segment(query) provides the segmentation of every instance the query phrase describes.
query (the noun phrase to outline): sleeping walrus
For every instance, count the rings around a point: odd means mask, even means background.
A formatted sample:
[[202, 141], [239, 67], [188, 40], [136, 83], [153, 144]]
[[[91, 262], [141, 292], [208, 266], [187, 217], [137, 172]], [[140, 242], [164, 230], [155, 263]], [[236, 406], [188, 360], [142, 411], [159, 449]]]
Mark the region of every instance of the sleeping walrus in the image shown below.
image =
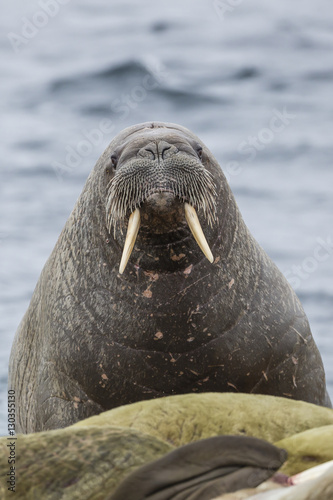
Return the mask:
[[9, 388], [16, 391], [18, 431], [29, 432], [62, 427], [120, 405], [167, 395], [195, 392], [217, 392], [231, 391], [277, 395], [330, 406], [321, 357], [315, 344], [302, 306], [287, 281], [250, 234], [242, 219], [234, 198], [219, 165], [205, 145], [190, 131], [178, 125], [157, 122], [140, 124], [126, 129], [116, 136], [98, 161], [43, 270], [29, 306], [15, 337], [10, 360]]

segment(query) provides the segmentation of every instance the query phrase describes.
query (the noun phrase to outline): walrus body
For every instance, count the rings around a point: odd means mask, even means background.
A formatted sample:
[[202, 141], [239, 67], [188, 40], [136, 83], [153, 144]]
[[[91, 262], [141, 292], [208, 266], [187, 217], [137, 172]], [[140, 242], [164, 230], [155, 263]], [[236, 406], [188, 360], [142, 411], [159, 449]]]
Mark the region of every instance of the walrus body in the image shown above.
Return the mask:
[[[18, 431], [31, 432], [67, 426], [79, 420], [123, 404], [172, 394], [233, 391], [277, 395], [329, 406], [322, 361], [311, 334], [307, 319], [297, 297], [283, 276], [250, 234], [242, 219], [233, 196], [219, 165], [204, 144], [188, 130], [180, 126], [166, 123], [144, 123], [124, 130], [111, 143], [97, 163], [43, 270], [27, 312], [16, 334], [10, 360], [9, 388], [16, 390]], [[184, 213], [184, 206], [196, 209], [210, 249], [205, 250], [205, 258], [190, 231]], [[140, 212], [141, 225], [132, 254], [123, 261], [127, 221]]]

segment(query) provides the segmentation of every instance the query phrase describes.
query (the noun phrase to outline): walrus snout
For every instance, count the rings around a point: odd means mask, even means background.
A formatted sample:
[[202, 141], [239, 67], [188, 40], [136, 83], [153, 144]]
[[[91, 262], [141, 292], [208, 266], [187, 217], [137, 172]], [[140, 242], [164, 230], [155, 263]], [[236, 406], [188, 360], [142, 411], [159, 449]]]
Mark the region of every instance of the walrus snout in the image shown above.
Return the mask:
[[[113, 226], [115, 235], [117, 221], [124, 221], [129, 217], [128, 229], [119, 272], [123, 272], [133, 249], [140, 225], [141, 220], [152, 224], [152, 232], [168, 232], [178, 222], [186, 221], [197, 243], [209, 261], [213, 263], [213, 257], [203, 232], [197, 214], [199, 210], [211, 228], [215, 219], [216, 205], [216, 191], [213, 177], [202, 161], [202, 147], [198, 144], [193, 145], [182, 136], [174, 135], [172, 139], [168, 136], [160, 137], [152, 136], [144, 141], [134, 139], [125, 144], [124, 148], [118, 152], [119, 158], [117, 169], [108, 186], [106, 213], [108, 231]], [[155, 230], [159, 226], [159, 231]]]

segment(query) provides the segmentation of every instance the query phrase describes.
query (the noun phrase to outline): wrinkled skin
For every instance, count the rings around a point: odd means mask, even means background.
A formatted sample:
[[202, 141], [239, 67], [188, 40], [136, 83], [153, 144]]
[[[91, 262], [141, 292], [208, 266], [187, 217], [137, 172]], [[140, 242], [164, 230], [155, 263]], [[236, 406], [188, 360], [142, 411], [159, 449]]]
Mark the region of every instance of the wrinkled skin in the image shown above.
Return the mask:
[[233, 491], [246, 487], [253, 487], [257, 486], [272, 476], [279, 469], [286, 459], [287, 455], [285, 451], [259, 439], [242, 436], [221, 436], [200, 441], [186, 445], [171, 452], [158, 460], [147, 464], [127, 476], [108, 500], [212, 500], [216, 495]]
[[[204, 144], [188, 130], [177, 125], [161, 123], [145, 123], [126, 129], [114, 139], [98, 161], [43, 270], [27, 312], [22, 321], [15, 338], [10, 359], [9, 389], [16, 389], [18, 428], [23, 433], [63, 427], [107, 409], [132, 402], [168, 395], [195, 392], [221, 392], [230, 391], [279, 395], [330, 407], [322, 362], [300, 302], [283, 276], [250, 234], [242, 219], [233, 196], [219, 165]], [[216, 221], [210, 226], [202, 209], [198, 208], [198, 217], [215, 259], [211, 264], [203, 255], [185, 222], [183, 201], [169, 194], [153, 195], [141, 204], [141, 226], [133, 252], [123, 274], [118, 273], [129, 213], [109, 231], [106, 221], [106, 203], [109, 182], [132, 159], [144, 158], [143, 169], [163, 166], [166, 143], [170, 145], [170, 155], [174, 154], [178, 175], [186, 158], [211, 172], [216, 188]], [[115, 167], [109, 157], [114, 154], [118, 157]], [[152, 144], [156, 144], [156, 150], [151, 152]], [[164, 147], [157, 150], [162, 140]]]
[[109, 426], [105, 427], [91, 426], [80, 428], [69, 428], [17, 436], [16, 444], [19, 455], [15, 470], [15, 494], [7, 489], [9, 485], [8, 468], [8, 437], [0, 437], [0, 500], [11, 500], [15, 498], [27, 500], [193, 500], [210, 500], [218, 494], [248, 486], [256, 486], [272, 476], [286, 459], [286, 452], [263, 440], [245, 436], [216, 436], [175, 448], [170, 443], [130, 428]]

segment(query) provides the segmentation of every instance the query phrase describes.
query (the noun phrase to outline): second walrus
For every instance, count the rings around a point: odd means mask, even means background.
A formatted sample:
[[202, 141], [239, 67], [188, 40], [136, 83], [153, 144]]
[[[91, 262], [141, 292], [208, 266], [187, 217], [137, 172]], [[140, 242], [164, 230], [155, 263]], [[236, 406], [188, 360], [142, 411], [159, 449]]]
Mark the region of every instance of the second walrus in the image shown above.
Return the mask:
[[42, 272], [28, 310], [21, 323], [15, 338], [10, 359], [9, 389], [16, 391], [18, 432], [31, 432], [67, 426], [79, 420], [123, 404], [172, 394], [233, 391], [277, 395], [330, 406], [321, 357], [315, 344], [302, 306], [287, 281], [250, 234], [244, 223], [221, 168], [205, 145], [189, 130], [174, 124], [156, 122], [140, 124], [126, 129], [116, 136], [98, 161]]

